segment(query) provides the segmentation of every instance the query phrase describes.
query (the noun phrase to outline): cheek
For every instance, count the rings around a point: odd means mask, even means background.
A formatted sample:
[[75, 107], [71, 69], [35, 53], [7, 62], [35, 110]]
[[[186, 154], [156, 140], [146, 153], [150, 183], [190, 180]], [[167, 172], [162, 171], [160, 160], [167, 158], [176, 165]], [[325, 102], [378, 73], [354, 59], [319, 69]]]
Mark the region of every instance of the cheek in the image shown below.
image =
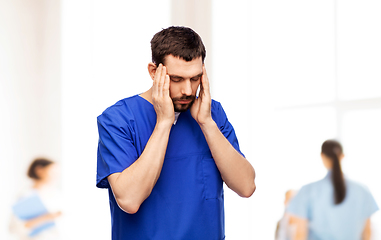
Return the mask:
[[171, 98], [177, 97], [180, 93], [179, 92], [178, 87], [176, 87], [176, 84], [171, 83], [169, 89], [169, 94]]

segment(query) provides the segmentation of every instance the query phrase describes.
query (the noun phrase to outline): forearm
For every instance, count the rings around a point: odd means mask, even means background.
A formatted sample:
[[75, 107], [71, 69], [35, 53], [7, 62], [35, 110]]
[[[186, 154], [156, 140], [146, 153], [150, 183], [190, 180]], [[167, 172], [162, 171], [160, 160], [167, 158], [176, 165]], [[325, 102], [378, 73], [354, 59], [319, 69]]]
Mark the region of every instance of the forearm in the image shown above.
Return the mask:
[[115, 197], [121, 209], [129, 213], [136, 213], [142, 203], [150, 194], [160, 175], [166, 150], [171, 127], [167, 125], [157, 124], [141, 156], [130, 166], [121, 173], [110, 175], [108, 179], [110, 183]]
[[307, 233], [305, 232], [296, 231], [298, 232], [295, 234], [294, 240], [307, 240]]
[[363, 232], [362, 236], [362, 240], [370, 240], [371, 238], [371, 222], [369, 217], [366, 221]]
[[295, 234], [294, 240], [307, 240], [307, 235], [304, 233], [299, 233]]
[[210, 149], [215, 162], [220, 172], [222, 178], [229, 188], [230, 188], [239, 195], [243, 197], [250, 197], [255, 190], [255, 172], [252, 166], [230, 143], [221, 132], [215, 122], [212, 120], [204, 124], [199, 124], [203, 132]]
[[37, 217], [29, 220], [25, 222], [25, 227], [28, 228], [34, 228], [41, 225], [45, 223], [54, 221], [54, 219], [61, 215], [61, 212], [58, 212], [54, 213], [48, 213]]
[[308, 220], [306, 219], [300, 218], [295, 216], [291, 216], [296, 227], [295, 235], [293, 236], [293, 240], [307, 240], [308, 238]]

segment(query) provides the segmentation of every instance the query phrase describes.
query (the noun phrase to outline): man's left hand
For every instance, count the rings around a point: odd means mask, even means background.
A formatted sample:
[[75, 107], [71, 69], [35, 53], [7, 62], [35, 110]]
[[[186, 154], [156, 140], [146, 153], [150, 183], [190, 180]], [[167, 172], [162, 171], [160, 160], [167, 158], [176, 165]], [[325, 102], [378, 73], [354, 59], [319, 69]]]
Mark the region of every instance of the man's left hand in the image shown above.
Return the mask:
[[201, 125], [203, 125], [213, 120], [211, 116], [211, 98], [209, 85], [209, 81], [207, 75], [205, 66], [203, 64], [203, 74], [201, 78], [199, 97], [196, 99], [192, 106], [190, 110], [192, 117]]

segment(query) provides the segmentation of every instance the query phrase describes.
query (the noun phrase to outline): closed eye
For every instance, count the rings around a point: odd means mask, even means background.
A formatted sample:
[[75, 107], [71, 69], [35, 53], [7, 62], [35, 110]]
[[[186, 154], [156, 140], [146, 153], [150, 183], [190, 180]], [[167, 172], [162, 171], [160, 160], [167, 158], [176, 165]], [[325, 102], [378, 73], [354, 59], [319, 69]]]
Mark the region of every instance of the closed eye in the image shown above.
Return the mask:
[[202, 73], [196, 76], [191, 78], [191, 81], [199, 81], [201, 78], [203, 74]]
[[182, 77], [178, 77], [170, 76], [170, 80], [174, 82], [179, 82], [183, 80], [183, 78]]
[[191, 78], [191, 81], [199, 81], [201, 77], [202, 76], [199, 76]]
[[[171, 81], [176, 82], [180, 82], [184, 80], [184, 78], [180, 76], [172, 75], [173, 76], [169, 75]], [[201, 72], [200, 74], [189, 79], [192, 81], [199, 81], [201, 78], [203, 74]]]

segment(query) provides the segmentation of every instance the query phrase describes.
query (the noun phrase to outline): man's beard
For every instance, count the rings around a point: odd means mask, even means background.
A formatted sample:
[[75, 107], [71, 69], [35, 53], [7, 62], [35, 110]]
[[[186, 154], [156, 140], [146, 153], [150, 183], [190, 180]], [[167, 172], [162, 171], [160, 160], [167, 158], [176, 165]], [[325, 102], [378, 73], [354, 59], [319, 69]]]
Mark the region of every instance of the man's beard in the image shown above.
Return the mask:
[[[191, 108], [195, 100], [195, 96], [193, 95], [189, 95], [191, 96], [185, 96], [178, 98], [174, 98], [172, 99], [175, 112], [184, 112]], [[179, 100], [191, 100], [191, 102], [187, 104], [183, 104], [177, 103], [175, 102]]]

